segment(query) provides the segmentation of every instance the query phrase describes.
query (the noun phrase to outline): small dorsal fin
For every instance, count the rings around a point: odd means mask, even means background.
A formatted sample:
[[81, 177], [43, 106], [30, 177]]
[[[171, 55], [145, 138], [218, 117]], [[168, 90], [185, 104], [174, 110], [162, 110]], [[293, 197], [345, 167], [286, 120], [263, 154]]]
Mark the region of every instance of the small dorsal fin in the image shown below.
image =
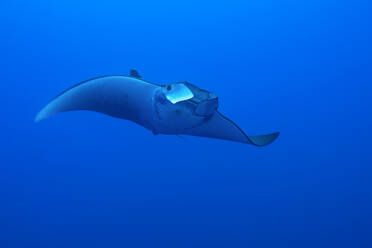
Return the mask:
[[130, 76], [136, 78], [142, 78], [140, 74], [139, 74], [137, 70], [133, 69], [131, 69], [130, 72]]

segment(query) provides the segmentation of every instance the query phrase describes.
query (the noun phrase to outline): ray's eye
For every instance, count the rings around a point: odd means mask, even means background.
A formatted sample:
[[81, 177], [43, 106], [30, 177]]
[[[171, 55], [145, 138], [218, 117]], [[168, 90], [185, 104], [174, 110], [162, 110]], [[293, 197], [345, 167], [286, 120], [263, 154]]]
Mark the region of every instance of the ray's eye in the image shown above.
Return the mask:
[[170, 86], [172, 85], [168, 85], [167, 88], [168, 91], [170, 91], [172, 87]]

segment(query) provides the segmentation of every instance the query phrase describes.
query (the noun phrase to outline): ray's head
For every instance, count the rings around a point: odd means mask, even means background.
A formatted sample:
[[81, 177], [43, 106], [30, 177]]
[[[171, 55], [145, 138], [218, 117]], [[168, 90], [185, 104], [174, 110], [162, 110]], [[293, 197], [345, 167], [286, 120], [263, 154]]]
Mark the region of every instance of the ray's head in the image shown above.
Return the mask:
[[168, 129], [179, 130], [185, 129], [199, 125], [203, 123], [211, 117], [218, 108], [218, 99], [216, 95], [207, 91], [200, 89], [197, 87], [186, 82], [178, 82], [170, 84], [163, 85], [155, 95], [155, 111], [159, 122], [163, 123]]
[[169, 84], [162, 86], [161, 91], [162, 98], [172, 104], [176, 105], [180, 105], [184, 104], [193, 106], [193, 114], [198, 116], [202, 116], [207, 117], [211, 115], [217, 110], [218, 106], [218, 98], [215, 94], [205, 90], [199, 88], [187, 82], [179, 82], [175, 83]]

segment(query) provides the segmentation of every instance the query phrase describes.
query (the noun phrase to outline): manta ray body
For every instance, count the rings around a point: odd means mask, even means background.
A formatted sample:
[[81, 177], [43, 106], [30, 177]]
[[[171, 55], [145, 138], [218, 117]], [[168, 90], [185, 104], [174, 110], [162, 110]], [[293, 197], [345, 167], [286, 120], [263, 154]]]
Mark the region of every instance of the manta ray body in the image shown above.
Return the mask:
[[227, 140], [251, 144], [257, 146], [264, 146], [270, 144], [279, 136], [279, 132], [256, 136], [249, 136], [236, 124], [218, 111], [218, 99], [217, 95], [197, 87], [187, 82], [179, 82], [163, 85], [156, 84], [143, 80], [136, 70], [131, 70], [130, 76], [104, 76], [84, 81], [64, 91], [49, 102], [38, 114], [34, 120], [37, 122], [62, 112], [78, 110], [86, 110], [98, 112], [111, 116], [132, 121], [150, 130], [155, 134], [189, 135], [207, 137]]

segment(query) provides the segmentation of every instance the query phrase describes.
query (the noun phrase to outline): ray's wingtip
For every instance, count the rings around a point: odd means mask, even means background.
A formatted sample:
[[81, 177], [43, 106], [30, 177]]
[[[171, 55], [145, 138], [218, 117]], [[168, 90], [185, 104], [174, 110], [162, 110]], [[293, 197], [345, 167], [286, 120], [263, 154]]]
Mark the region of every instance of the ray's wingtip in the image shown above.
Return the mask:
[[35, 117], [34, 119], [34, 123], [37, 123], [47, 118], [48, 116], [47, 117], [43, 108]]
[[34, 123], [37, 123], [41, 121], [42, 119], [40, 115], [40, 113], [39, 113], [35, 116], [34, 121]]
[[276, 132], [269, 134], [265, 135], [253, 136], [248, 136], [250, 143], [256, 146], [266, 146], [270, 144], [276, 140], [279, 137], [280, 133], [281, 132]]
[[275, 139], [279, 137], [280, 136], [280, 132], [273, 132], [275, 133], [271, 134], [275, 136]]

